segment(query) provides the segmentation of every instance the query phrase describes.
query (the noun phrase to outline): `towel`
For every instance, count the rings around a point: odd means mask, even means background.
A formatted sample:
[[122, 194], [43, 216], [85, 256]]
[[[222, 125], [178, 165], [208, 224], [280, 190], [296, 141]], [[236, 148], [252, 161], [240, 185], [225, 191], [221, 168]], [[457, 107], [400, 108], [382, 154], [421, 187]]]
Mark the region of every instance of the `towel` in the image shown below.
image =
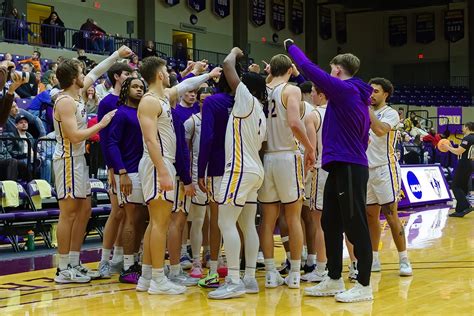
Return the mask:
[[51, 193], [51, 187], [49, 183], [47, 181], [37, 179], [39, 180], [34, 180], [37, 189], [39, 193], [39, 195], [35, 195], [31, 197], [34, 205], [37, 210], [42, 209], [42, 200], [46, 198], [50, 198], [52, 196]]
[[3, 193], [4, 191], [4, 197], [2, 197], [2, 206], [5, 207], [18, 207], [19, 205], [19, 195], [18, 184], [14, 181], [3, 181], [1, 182]]

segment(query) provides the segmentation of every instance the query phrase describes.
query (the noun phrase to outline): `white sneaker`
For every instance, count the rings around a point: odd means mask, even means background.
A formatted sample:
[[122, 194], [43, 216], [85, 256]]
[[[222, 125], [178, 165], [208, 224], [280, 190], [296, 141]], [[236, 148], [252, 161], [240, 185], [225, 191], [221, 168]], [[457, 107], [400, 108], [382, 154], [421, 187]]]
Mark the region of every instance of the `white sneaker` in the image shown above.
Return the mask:
[[356, 262], [352, 262], [349, 266], [349, 273], [348, 277], [350, 281], [351, 282], [353, 283], [357, 281], [358, 272], [357, 268], [357, 264]]
[[285, 283], [289, 288], [298, 289], [300, 288], [300, 276], [301, 278], [300, 272], [297, 272], [293, 271], [292, 273], [291, 271], [285, 279]]
[[412, 268], [408, 258], [405, 258], [400, 261], [400, 266], [399, 275], [402, 276], [412, 276], [413, 274]]
[[101, 275], [99, 271], [95, 270], [89, 270], [87, 267], [83, 266], [80, 262], [80, 264], [72, 268], [74, 269], [83, 275], [86, 276], [90, 277], [92, 280], [101, 278]]
[[170, 281], [176, 284], [184, 286], [192, 286], [197, 285], [197, 284], [199, 280], [198, 278], [193, 278], [191, 277], [186, 273], [181, 268], [179, 273], [177, 274], [176, 275], [170, 272], [168, 277]]
[[369, 301], [373, 300], [373, 298], [372, 289], [370, 285], [366, 286], [361, 285], [360, 283], [356, 282], [355, 286], [352, 288], [336, 295], [335, 296], [336, 301], [343, 302], [352, 302]]
[[227, 277], [226, 276], [225, 283], [223, 284], [217, 289], [213, 291], [208, 293], [208, 298], [213, 299], [225, 299], [239, 297], [245, 294], [246, 292], [245, 286], [243, 282], [239, 278], [239, 282], [237, 283], [232, 282], [231, 278]]
[[271, 271], [267, 271], [266, 273], [266, 277], [265, 286], [267, 288], [275, 288], [279, 286], [283, 285], [284, 281], [279, 272], [275, 270]]
[[381, 265], [380, 260], [373, 260], [371, 270], [371, 272], [380, 272], [381, 270]]
[[144, 277], [140, 276], [136, 287], [136, 291], [141, 292], [146, 292], [149, 290], [150, 286], [150, 279], [145, 279]]
[[259, 288], [258, 283], [255, 277], [244, 276], [244, 277], [242, 280], [244, 284], [245, 288], [247, 294], [254, 294], [259, 293]]
[[110, 262], [108, 261], [100, 261], [98, 270], [101, 277], [102, 278], [111, 278], [111, 269]]
[[86, 275], [84, 275], [75, 269], [69, 266], [67, 267], [69, 268], [60, 271], [58, 267], [54, 281], [57, 283], [65, 284], [70, 283], [86, 283], [90, 282], [91, 278]]
[[337, 294], [345, 291], [345, 287], [344, 282], [342, 278], [335, 280], [332, 279], [327, 275], [320, 283], [314, 286], [310, 287], [306, 287], [304, 290], [306, 295], [313, 296], [319, 296], [317, 297], [326, 296], [333, 296]]
[[113, 274], [120, 274], [123, 269], [124, 265], [124, 261], [123, 260], [118, 262], [110, 261], [110, 273]]
[[152, 279], [150, 282], [150, 286], [148, 290], [148, 293], [154, 295], [154, 294], [173, 295], [183, 294], [186, 290], [185, 286], [178, 285], [172, 282], [166, 277], [165, 276], [158, 282]]
[[257, 263], [265, 264], [264, 263], [264, 256], [262, 251], [259, 251], [257, 257]]
[[325, 269], [325, 271], [319, 271], [316, 267], [313, 271], [302, 276], [301, 275], [301, 280], [302, 280], [306, 282], [320, 282], [326, 277], [328, 273]]

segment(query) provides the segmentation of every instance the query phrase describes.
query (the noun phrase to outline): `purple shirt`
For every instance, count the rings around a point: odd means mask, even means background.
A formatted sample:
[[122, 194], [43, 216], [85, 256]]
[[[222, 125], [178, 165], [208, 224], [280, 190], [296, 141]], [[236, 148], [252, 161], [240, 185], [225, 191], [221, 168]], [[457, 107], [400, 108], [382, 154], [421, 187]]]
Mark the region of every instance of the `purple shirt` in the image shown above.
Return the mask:
[[172, 111], [173, 116], [178, 116], [180, 120], [180, 121], [184, 122], [188, 119], [194, 114], [195, 114], [199, 113], [200, 109], [198, 101], [190, 107], [186, 107], [181, 105], [182, 104], [177, 104], [175, 108]]
[[177, 174], [182, 182], [187, 185], [192, 183], [191, 174], [190, 167], [191, 169], [190, 155], [187, 143], [186, 144], [185, 136], [184, 121], [181, 121], [180, 117], [175, 114], [177, 113], [172, 111], [173, 124], [176, 136], [176, 147], [175, 166]]
[[138, 166], [143, 154], [143, 137], [137, 115], [137, 109], [122, 104], [119, 108], [110, 124], [110, 132], [108, 136], [108, 141], [106, 150], [109, 154], [110, 163], [110, 167], [114, 168], [114, 173], [119, 175], [119, 170], [126, 169], [128, 173], [134, 173], [138, 172]]
[[207, 169], [207, 176], [221, 176], [224, 174], [225, 160], [225, 137], [228, 119], [234, 103], [234, 97], [225, 93], [220, 93], [207, 97], [204, 101], [202, 109], [202, 119], [200, 145], [198, 161], [198, 178], [204, 178]]
[[[99, 123], [105, 115], [109, 112], [118, 108], [117, 104], [119, 97], [113, 94], [109, 94], [101, 100], [98, 107], [97, 117]], [[101, 146], [105, 163], [109, 167], [111, 168], [110, 155], [107, 149], [108, 148], [109, 136], [111, 129], [111, 123], [99, 132]]]
[[368, 162], [366, 152], [368, 145], [370, 122], [369, 109], [372, 87], [358, 78], [353, 78], [346, 80], [341, 80], [328, 74], [310, 61], [296, 45], [291, 45], [288, 50], [289, 54], [293, 59], [295, 63], [302, 71], [306, 77], [322, 90], [329, 100], [324, 120], [322, 135], [323, 148], [322, 159], [322, 165], [323, 169], [327, 170], [331, 162], [343, 162], [368, 166]]

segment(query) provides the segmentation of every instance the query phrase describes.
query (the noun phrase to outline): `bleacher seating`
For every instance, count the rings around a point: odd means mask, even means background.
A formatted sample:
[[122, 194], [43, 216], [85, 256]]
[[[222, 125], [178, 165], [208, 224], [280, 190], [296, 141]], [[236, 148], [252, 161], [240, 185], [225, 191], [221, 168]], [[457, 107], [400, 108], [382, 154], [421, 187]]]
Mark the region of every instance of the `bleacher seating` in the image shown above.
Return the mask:
[[427, 86], [405, 85], [401, 85], [395, 85], [395, 91], [390, 100], [390, 103], [395, 104], [404, 104], [420, 106], [472, 106], [472, 95], [467, 87], [439, 86]]

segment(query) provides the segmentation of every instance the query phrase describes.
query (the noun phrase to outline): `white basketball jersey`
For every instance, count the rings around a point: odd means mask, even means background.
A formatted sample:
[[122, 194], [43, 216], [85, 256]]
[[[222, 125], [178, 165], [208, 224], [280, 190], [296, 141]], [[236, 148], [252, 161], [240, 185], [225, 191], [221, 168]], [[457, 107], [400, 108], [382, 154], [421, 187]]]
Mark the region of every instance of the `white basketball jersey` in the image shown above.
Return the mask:
[[382, 122], [389, 124], [391, 128], [390, 132], [383, 136], [379, 137], [370, 128], [369, 133], [369, 142], [367, 151], [367, 155], [369, 166], [369, 168], [373, 168], [397, 162], [395, 150], [398, 132], [395, 128], [399, 121], [399, 116], [397, 111], [388, 106], [384, 106], [384, 107], [374, 112], [375, 116]]
[[[315, 108], [313, 105], [305, 101], [302, 101], [304, 112], [301, 116], [303, 117], [303, 122], [306, 118]], [[304, 154], [305, 149], [303, 144], [302, 144], [298, 142], [298, 147], [301, 153]]]
[[321, 168], [322, 162], [323, 143], [322, 136], [323, 126], [326, 109], [327, 105], [325, 104], [326, 105], [316, 107], [315, 111], [319, 112], [320, 118], [320, 125], [318, 130], [317, 131], [317, 143], [316, 162], [316, 168]]
[[[170, 160], [174, 163], [176, 154], [176, 137], [172, 119], [171, 108], [168, 99], [164, 98], [160, 98], [155, 94], [150, 92], [144, 95], [151, 95], [156, 98], [156, 102], [160, 102], [161, 104], [162, 110], [158, 117], [157, 122], [158, 127], [157, 134], [157, 138], [160, 148], [162, 156]], [[143, 155], [150, 156], [145, 142], [144, 143], [144, 151]]]
[[288, 124], [287, 117], [286, 108], [283, 103], [282, 98], [282, 92], [286, 85], [283, 83], [276, 86], [272, 89], [267, 86], [268, 100], [267, 129], [267, 152], [292, 151], [298, 151], [298, 143], [291, 129]]
[[53, 155], [53, 159], [67, 158], [80, 156], [85, 154], [85, 145], [86, 141], [82, 141], [78, 143], [72, 143], [68, 138], [64, 136], [62, 121], [58, 119], [55, 112], [59, 101], [63, 99], [68, 98], [74, 100], [76, 107], [75, 116], [78, 130], [82, 130], [87, 128], [87, 111], [82, 99], [75, 100], [70, 96], [66, 95], [61, 95], [56, 101], [54, 106], [53, 115], [54, 119], [53, 122], [56, 140], [55, 151]]
[[259, 154], [262, 144], [265, 139], [266, 127], [266, 119], [264, 114], [263, 107], [258, 100], [249, 91], [245, 85], [241, 82], [237, 87], [234, 106], [230, 115], [227, 126], [225, 141], [226, 163], [225, 169], [226, 173], [230, 169], [232, 174], [246, 172], [258, 174], [263, 179], [264, 174], [263, 167]]
[[198, 163], [199, 151], [201, 132], [201, 126], [202, 120], [201, 113], [197, 113], [192, 115], [184, 124], [185, 130], [186, 135], [185, 136], [186, 140], [191, 142], [191, 148], [189, 148], [191, 153], [192, 178], [192, 182], [197, 183], [198, 179]]

